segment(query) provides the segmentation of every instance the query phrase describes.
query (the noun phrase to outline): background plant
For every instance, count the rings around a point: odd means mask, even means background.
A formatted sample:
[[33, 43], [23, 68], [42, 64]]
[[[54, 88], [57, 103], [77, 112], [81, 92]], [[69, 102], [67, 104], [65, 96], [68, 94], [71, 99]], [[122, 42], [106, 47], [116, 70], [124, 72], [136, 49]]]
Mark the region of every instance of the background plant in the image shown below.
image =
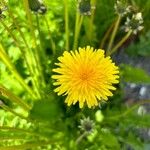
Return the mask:
[[[117, 1], [113, 1], [101, 0], [82, 0], [78, 1], [72, 0], [46, 0], [42, 2], [38, 0], [7, 1], [1, 0], [0, 3], [0, 78], [0, 104], [1, 108], [0, 113], [0, 149], [68, 149], [99, 149], [103, 150], [110, 149], [149, 149], [149, 140], [145, 141], [139, 134], [141, 129], [148, 129], [150, 124], [150, 117], [148, 113], [139, 115], [137, 111], [141, 105], [149, 103], [148, 99], [139, 101], [130, 106], [126, 106], [123, 97], [124, 82], [139, 83], [150, 84], [150, 76], [143, 70], [132, 66], [128, 64], [124, 64], [120, 65], [120, 84], [116, 86], [118, 89], [108, 103], [102, 103], [99, 108], [91, 109], [85, 108], [80, 110], [77, 105], [68, 108], [64, 103], [64, 98], [54, 94], [52, 85], [51, 72], [57, 57], [61, 55], [64, 50], [76, 50], [78, 46], [82, 47], [88, 45], [94, 46], [96, 48], [101, 48], [106, 49], [106, 54], [116, 56], [121, 49], [127, 52], [129, 55], [149, 57], [150, 53], [149, 46], [149, 14], [150, 6], [148, 1], [138, 0], [124, 1], [126, 8], [132, 9], [122, 16], [113, 8]], [[130, 17], [142, 11], [144, 23], [144, 30], [135, 35], [133, 34], [132, 29], [125, 33], [124, 29], [126, 18]], [[91, 132], [87, 132], [87, 123], [91, 128]]]

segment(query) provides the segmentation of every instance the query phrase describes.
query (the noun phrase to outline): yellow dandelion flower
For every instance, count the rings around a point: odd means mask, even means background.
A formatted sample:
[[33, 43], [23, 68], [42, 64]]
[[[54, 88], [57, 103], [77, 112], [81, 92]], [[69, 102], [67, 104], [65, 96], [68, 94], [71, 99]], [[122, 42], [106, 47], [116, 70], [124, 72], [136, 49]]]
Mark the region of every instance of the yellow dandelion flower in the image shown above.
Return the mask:
[[59, 67], [55, 69], [53, 69], [53, 72], [58, 73], [54, 75], [51, 77], [57, 81], [53, 84], [58, 87], [54, 90], [59, 94], [57, 95], [63, 95], [61, 94], [67, 95], [65, 102], [66, 102], [68, 106], [77, 102], [79, 102], [79, 107], [83, 108], [85, 101], [90, 109], [92, 106], [96, 106], [98, 105], [98, 101], [104, 100], [108, 100], [108, 96], [112, 96], [113, 95], [111, 91], [116, 89], [112, 84], [118, 83], [118, 77], [119, 79], [118, 72], [119, 74], [118, 68], [112, 61], [110, 57], [105, 57], [104, 54], [104, 50], [99, 49], [95, 51], [92, 47], [88, 46], [85, 48], [79, 48], [79, 50], [71, 51], [69, 52], [65, 51], [62, 56], [58, 58], [59, 62], [55, 64]]

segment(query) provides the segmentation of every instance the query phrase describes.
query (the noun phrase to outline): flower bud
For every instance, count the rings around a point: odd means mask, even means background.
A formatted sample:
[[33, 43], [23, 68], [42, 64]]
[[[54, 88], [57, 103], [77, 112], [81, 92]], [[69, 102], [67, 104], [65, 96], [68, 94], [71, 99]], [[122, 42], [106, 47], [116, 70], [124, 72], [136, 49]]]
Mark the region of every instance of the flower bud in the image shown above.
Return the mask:
[[29, 6], [29, 7], [33, 12], [41, 14], [45, 14], [47, 10], [46, 6], [41, 2], [43, 1], [37, 0], [28, 0]]
[[78, 0], [78, 9], [82, 16], [83, 15], [91, 15], [91, 5], [90, 0]]
[[129, 32], [127, 31], [132, 30], [134, 34], [137, 34], [137, 32], [142, 30], [144, 27], [142, 26], [143, 22], [142, 13], [138, 12], [140, 13], [133, 14], [131, 20], [128, 16], [125, 23], [125, 32]]
[[116, 0], [118, 1], [116, 2], [114, 7], [117, 14], [121, 16], [122, 17], [128, 13], [130, 12], [130, 10], [131, 6], [128, 6], [126, 2], [125, 4], [125, 1], [121, 0], [123, 1], [119, 0]]
[[95, 124], [92, 119], [91, 121], [89, 117], [86, 118], [82, 119], [81, 118], [79, 128], [83, 131], [89, 133], [91, 133], [94, 129]]

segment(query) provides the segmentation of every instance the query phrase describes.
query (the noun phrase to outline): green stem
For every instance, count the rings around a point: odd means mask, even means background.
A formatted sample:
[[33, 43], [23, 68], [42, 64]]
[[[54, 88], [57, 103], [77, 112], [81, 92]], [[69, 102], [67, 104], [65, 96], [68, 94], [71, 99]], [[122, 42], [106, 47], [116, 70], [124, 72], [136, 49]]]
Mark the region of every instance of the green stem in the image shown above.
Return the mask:
[[[89, 41], [91, 44], [93, 32], [93, 24], [95, 12], [95, 8], [93, 8], [91, 11], [90, 21], [89, 26]], [[96, 1], [98, 0], [91, 0], [91, 5], [94, 7], [96, 6]]]
[[[42, 82], [38, 82], [39, 84], [42, 83], [42, 84], [44, 83], [45, 86], [45, 82], [43, 74], [42, 67], [40, 61], [41, 63], [40, 58], [39, 49], [37, 43], [35, 32], [33, 24], [31, 12], [30, 12], [28, 0], [23, 0], [25, 9], [27, 16], [29, 24], [30, 30], [32, 35], [33, 41], [34, 54], [35, 58], [35, 63], [36, 61], [35, 66], [36, 64], [35, 68], [37, 68], [38, 72], [38, 81], [42, 81]], [[40, 94], [40, 89], [41, 89], [40, 85], [39, 86], [39, 92]]]
[[78, 36], [78, 26], [80, 15], [78, 11], [76, 13], [76, 19], [75, 26], [74, 37], [73, 50], [75, 50], [77, 46], [77, 42], [78, 38], [77, 40]]
[[7, 106], [3, 104], [0, 104], [0, 108], [1, 107], [6, 111], [10, 112], [16, 116], [21, 117], [19, 118], [27, 120], [27, 118], [23, 116], [20, 114], [19, 114], [13, 110], [11, 109]]
[[[23, 40], [25, 45], [28, 50], [29, 51], [25, 51], [29, 53], [26, 54], [30, 56], [30, 60], [27, 65], [29, 70], [32, 77], [34, 78], [35, 71], [34, 70], [32, 67], [34, 66], [34, 62], [33, 64], [34, 60], [33, 59], [32, 61], [33, 57], [32, 51], [27, 42], [23, 32], [21, 30], [14, 16], [12, 11], [9, 9], [8, 8], [9, 16], [12, 18], [13, 22], [17, 28], [18, 32], [20, 33], [21, 37]], [[36, 81], [37, 83], [36, 79], [32, 79], [34, 80], [34, 83], [33, 83], [37, 89]], [[28, 60], [27, 57], [26, 59]]]
[[150, 103], [150, 100], [140, 100], [142, 101], [138, 102], [131, 107], [121, 114], [110, 117], [105, 118], [109, 120], [110, 119], [111, 120], [115, 120], [126, 116], [134, 110], [141, 105], [145, 104]]
[[2, 59], [2, 60], [12, 73], [25, 90], [35, 99], [36, 99], [36, 97], [34, 93], [30, 88], [25, 82], [22, 78], [18, 73], [15, 67], [11, 62], [10, 58], [8, 56], [5, 52], [1, 44], [0, 45], [0, 59]]
[[102, 39], [102, 40], [99, 47], [102, 48], [104, 48], [104, 45], [106, 41], [110, 34], [110, 32], [111, 32], [114, 25], [114, 24], [113, 22], [106, 32], [103, 38]]
[[49, 145], [54, 144], [54, 142], [52, 141], [36, 141], [38, 142], [27, 143], [20, 145], [10, 146], [0, 147], [0, 150], [19, 150], [32, 149], [36, 149], [37, 147]]
[[108, 51], [106, 55], [108, 56], [114, 53], [124, 42], [128, 39], [132, 32], [132, 30], [131, 30], [121, 39], [111, 51]]
[[36, 16], [36, 20], [38, 33], [40, 45], [40, 50], [39, 48], [40, 52], [41, 56], [42, 54], [42, 58], [46, 57], [45, 56], [45, 54], [43, 50], [42, 52], [43, 44], [42, 46], [41, 33], [40, 26], [39, 17], [37, 13]]
[[47, 28], [49, 36], [50, 42], [52, 47], [52, 51], [55, 56], [56, 50], [55, 46], [56, 48], [55, 43], [52, 38], [50, 29], [49, 24], [46, 17], [44, 15], [44, 18]]
[[42, 139], [46, 140], [48, 139], [44, 136], [36, 132], [30, 131], [25, 129], [12, 127], [6, 126], [0, 126], [0, 130], [5, 130], [12, 131], [25, 133], [30, 135], [39, 137], [40, 138], [44, 138]]
[[2, 95], [9, 98], [11, 100], [16, 103], [23, 108], [28, 111], [32, 108], [31, 107], [18, 97], [15, 95], [10, 91], [4, 87], [5, 86], [0, 85], [0, 91], [2, 94], [0, 95]]
[[3, 20], [0, 21], [1, 23], [7, 31], [9, 33], [13, 39], [17, 47], [19, 48], [22, 53], [25, 59], [25, 51], [19, 44], [19, 43], [14, 35], [9, 28], [3, 21]]
[[23, 0], [26, 14], [27, 16], [30, 29], [32, 36], [33, 40], [33, 44], [32, 44], [35, 49], [37, 48], [37, 45], [35, 33], [33, 25], [32, 21], [33, 23], [31, 13], [29, 9], [29, 5], [28, 0]]
[[76, 144], [79, 144], [81, 142], [84, 137], [85, 137], [90, 133], [87, 132], [85, 132], [79, 136], [76, 141]]
[[82, 17], [78, 11], [76, 13], [76, 17], [75, 30], [74, 35], [75, 33], [74, 37], [73, 50], [76, 50], [78, 45], [78, 38], [80, 31], [83, 20], [83, 14]]
[[[18, 136], [14, 137], [16, 136], [10, 137], [11, 136], [7, 137], [0, 137], [0, 141], [4, 141], [13, 140], [27, 140], [23, 137], [16, 137]], [[1, 150], [1, 146], [0, 149]]]
[[[36, 14], [36, 16], [37, 27], [39, 38], [40, 46], [39, 51], [40, 49], [41, 60], [43, 61], [42, 65], [45, 65], [47, 68], [46, 64], [47, 66], [46, 55], [45, 50], [43, 48], [42, 39], [42, 35], [40, 27], [40, 22], [38, 14]], [[44, 76], [42, 80], [44, 81], [40, 84], [42, 84], [42, 87], [46, 87], [46, 82], [45, 84]], [[42, 70], [41, 74], [45, 74], [44, 73], [42, 68], [41, 72]]]
[[[29, 61], [29, 53], [26, 53], [29, 51], [25, 51], [24, 48], [21, 47], [18, 41], [15, 36], [6, 24], [2, 21], [1, 22], [2, 24], [9, 34], [10, 34], [14, 41], [16, 45], [20, 50], [23, 56], [27, 66], [29, 70], [31, 75], [32, 75], [33, 79], [32, 77], [33, 84], [35, 88], [35, 90], [37, 93], [37, 94], [39, 98], [39, 94], [37, 90], [38, 89], [37, 84], [37, 82], [34, 76], [34, 72], [36, 71], [33, 71], [33, 69], [30, 64], [30, 63], [33, 64], [31, 60], [29, 63], [28, 59]], [[17, 28], [20, 33], [21, 36], [28, 50], [31, 52], [31, 51], [26, 41], [24, 36], [17, 23], [13, 20], [13, 21]], [[15, 18], [12, 14], [13, 13], [8, 13], [11, 15], [12, 19], [16, 19]], [[31, 55], [30, 59], [34, 58], [32, 56]]]
[[[15, 17], [14, 17], [13, 13], [9, 8], [8, 10], [9, 16], [12, 18], [13, 22], [15, 25], [20, 34], [22, 39], [23, 39], [25, 45], [28, 50], [28, 51], [32, 51], [31, 50], [25, 38], [25, 37], [18, 24]], [[12, 32], [9, 31], [9, 35], [10, 33], [12, 37]], [[18, 45], [18, 44], [17, 43], [17, 45]]]
[[68, 7], [68, 0], [64, 0], [65, 10], [65, 27], [66, 41], [66, 49], [68, 52], [69, 48], [69, 18], [68, 14], [69, 16]]
[[116, 34], [121, 20], [121, 16], [119, 15], [116, 21], [112, 34], [109, 42], [107, 51], [110, 51], [112, 47]]

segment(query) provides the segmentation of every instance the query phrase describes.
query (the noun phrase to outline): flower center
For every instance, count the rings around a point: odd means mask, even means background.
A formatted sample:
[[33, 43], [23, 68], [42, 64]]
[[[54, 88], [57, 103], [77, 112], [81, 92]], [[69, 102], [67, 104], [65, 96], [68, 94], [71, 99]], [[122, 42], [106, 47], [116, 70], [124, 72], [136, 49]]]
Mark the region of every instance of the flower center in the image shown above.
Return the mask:
[[80, 79], [84, 81], [87, 80], [88, 80], [89, 76], [87, 72], [83, 72], [82, 74], [81, 72]]

